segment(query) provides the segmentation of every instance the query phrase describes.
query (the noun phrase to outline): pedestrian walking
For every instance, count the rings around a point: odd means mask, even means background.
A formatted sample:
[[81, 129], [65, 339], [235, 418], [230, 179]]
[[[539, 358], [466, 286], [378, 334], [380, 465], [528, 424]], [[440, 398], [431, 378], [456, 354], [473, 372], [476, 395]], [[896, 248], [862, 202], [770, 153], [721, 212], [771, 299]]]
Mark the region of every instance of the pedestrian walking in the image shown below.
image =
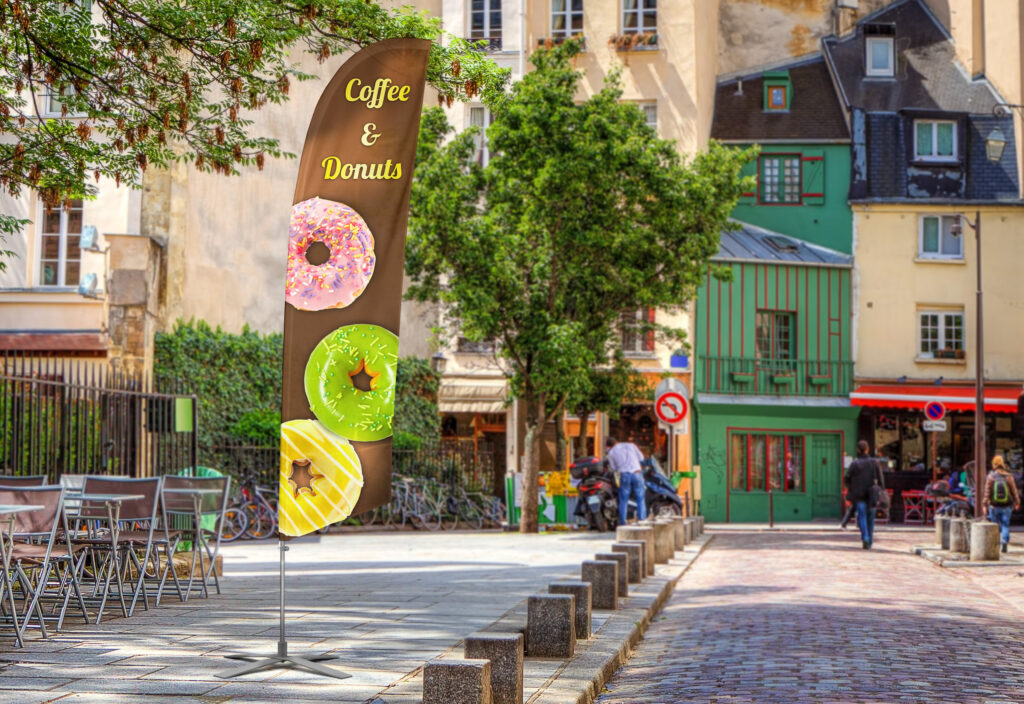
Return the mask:
[[1003, 456], [996, 455], [992, 461], [992, 470], [988, 475], [983, 496], [983, 507], [990, 521], [1000, 526], [1002, 552], [1007, 552], [1010, 535], [1010, 522], [1013, 511], [1020, 507], [1020, 498], [1013, 475], [1007, 470]]
[[619, 525], [626, 525], [628, 502], [631, 495], [637, 503], [638, 520], [646, 519], [645, 486], [642, 474], [642, 467], [643, 455], [637, 446], [631, 442], [617, 442], [615, 438], [610, 436], [607, 441], [607, 460], [612, 470], [619, 474]]
[[862, 440], [858, 442], [858, 456], [846, 471], [844, 477], [844, 484], [847, 490], [847, 498], [856, 508], [857, 520], [861, 533], [863, 549], [869, 549], [873, 543], [874, 514], [879, 495], [884, 492], [884, 480], [880, 466], [874, 458], [870, 457], [868, 443]]

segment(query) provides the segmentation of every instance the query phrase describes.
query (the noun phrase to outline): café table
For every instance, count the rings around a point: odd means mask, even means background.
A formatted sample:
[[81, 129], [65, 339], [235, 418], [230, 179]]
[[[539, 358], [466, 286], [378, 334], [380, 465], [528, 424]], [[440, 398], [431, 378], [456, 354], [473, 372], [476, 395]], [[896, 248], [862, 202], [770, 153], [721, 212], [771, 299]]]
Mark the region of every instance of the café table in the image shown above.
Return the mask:
[[[193, 588], [195, 565], [197, 556], [202, 577], [200, 591], [205, 599], [208, 595], [207, 587], [208, 569], [204, 564], [202, 555], [205, 549], [210, 560], [210, 572], [214, 569], [213, 561], [214, 557], [210, 555], [201, 524], [202, 516], [202, 500], [204, 496], [222, 495], [224, 490], [216, 488], [182, 487], [168, 488], [162, 488], [163, 494], [190, 498], [192, 505], [196, 539], [192, 547], [193, 558], [191, 563], [188, 584], [182, 601], [187, 601]], [[173, 565], [168, 566], [173, 570]]]
[[14, 630], [16, 646], [21, 648], [23, 644], [21, 637], [13, 591], [10, 576], [10, 557], [13, 550], [13, 544], [14, 522], [18, 514], [43, 509], [43, 505], [0, 504], [0, 517], [7, 523], [6, 530], [0, 529], [0, 560], [3, 570], [0, 580], [0, 604], [6, 595], [11, 612], [11, 618]]

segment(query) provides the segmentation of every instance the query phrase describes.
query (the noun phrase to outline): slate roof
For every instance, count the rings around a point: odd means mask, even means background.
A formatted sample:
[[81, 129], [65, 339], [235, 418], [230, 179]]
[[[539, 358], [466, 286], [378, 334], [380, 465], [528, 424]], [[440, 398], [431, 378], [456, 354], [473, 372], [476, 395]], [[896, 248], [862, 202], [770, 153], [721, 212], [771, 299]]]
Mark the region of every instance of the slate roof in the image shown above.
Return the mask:
[[852, 267], [853, 257], [849, 255], [753, 225], [737, 221], [732, 221], [737, 227], [736, 231], [722, 233], [718, 252], [712, 259], [716, 261], [756, 261], [774, 263], [786, 263], [840, 267]]
[[[823, 57], [819, 54], [810, 60], [782, 66], [772, 66], [773, 70], [789, 70], [792, 87], [791, 108], [787, 111], [764, 111], [763, 106], [763, 71], [752, 72], [740, 78], [732, 78], [717, 85], [711, 135], [715, 139], [727, 141], [755, 142], [769, 140], [813, 141], [818, 140], [849, 140], [849, 133], [840, 103]], [[742, 79], [742, 94], [736, 91]]]
[[[822, 44], [825, 56], [834, 70], [849, 107], [858, 107], [870, 111], [897, 111], [909, 109], [921, 109], [991, 115], [993, 107], [1001, 101], [989, 83], [982, 79], [972, 80], [957, 59], [952, 41], [942, 26], [920, 0], [906, 0], [864, 18], [858, 24], [855, 32], [845, 38], [827, 37]], [[865, 77], [864, 28], [866, 24], [895, 24], [896, 74], [894, 78]]]

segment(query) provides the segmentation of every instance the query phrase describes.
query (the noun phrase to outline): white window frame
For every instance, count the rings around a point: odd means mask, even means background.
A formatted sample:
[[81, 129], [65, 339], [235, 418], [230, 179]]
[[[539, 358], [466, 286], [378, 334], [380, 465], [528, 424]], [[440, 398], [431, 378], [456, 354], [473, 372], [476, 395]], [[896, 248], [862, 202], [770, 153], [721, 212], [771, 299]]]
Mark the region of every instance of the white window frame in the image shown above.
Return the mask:
[[[921, 359], [936, 359], [933, 349], [926, 352], [923, 348], [925, 341], [923, 333], [924, 327], [923, 317], [927, 315], [937, 316], [937, 331], [936, 350], [956, 349], [963, 350], [966, 356], [966, 343], [967, 339], [964, 314], [963, 310], [950, 310], [918, 309], [917, 314], [917, 357]], [[961, 338], [959, 342], [959, 348], [955, 346], [956, 342], [952, 337], [951, 330], [955, 327], [947, 318], [958, 317], [961, 334]]]
[[657, 132], [658, 128], [658, 120], [657, 101], [649, 101], [647, 102], [640, 102], [638, 105], [643, 113], [644, 114], [645, 124], [653, 129]]
[[[473, 8], [472, 0], [467, 3], [468, 17], [468, 31], [467, 33], [471, 40], [477, 41], [484, 40], [491, 42], [491, 40], [501, 40], [502, 36], [503, 16], [503, 5], [502, 0], [482, 0], [484, 7], [482, 11], [483, 17], [483, 23], [482, 36], [474, 36], [473, 18], [476, 12]], [[493, 10], [491, 5], [496, 2], [498, 6], [499, 23], [496, 27], [491, 25], [491, 18]], [[497, 28], [497, 34], [494, 33]]]
[[[758, 162], [758, 205], [801, 205], [803, 194], [803, 164], [801, 155], [788, 153], [761, 153]], [[774, 182], [766, 178], [765, 167], [767, 161], [774, 161], [778, 163], [778, 167], [774, 174], [776, 178]], [[791, 167], [795, 164], [796, 172], [795, 181], [791, 171], [786, 168]], [[795, 199], [786, 199], [787, 194], [795, 196]]]
[[[943, 234], [946, 230], [944, 226], [947, 220], [951, 226], [957, 215], [926, 214], [918, 217], [918, 257], [926, 259], [963, 260], [964, 256], [963, 236], [955, 237], [951, 236], [959, 245], [959, 252], [955, 254], [947, 254], [942, 252]], [[938, 252], [926, 252], [924, 248], [925, 222], [929, 219], [937, 219], [939, 227]]]
[[[958, 123], [954, 120], [940, 120], [923, 119], [914, 120], [912, 134], [914, 154], [914, 159], [918, 161], [939, 162], [956, 162], [959, 158], [958, 131]], [[937, 147], [937, 130], [939, 124], [948, 124], [952, 126], [952, 155], [948, 156], [934, 154]], [[917, 136], [919, 128], [928, 125], [932, 132], [932, 145], [933, 153], [929, 155], [918, 154], [918, 141]]]
[[[36, 250], [34, 280], [37, 287], [50, 289], [74, 287], [79, 285], [82, 273], [81, 264], [81, 250], [79, 250], [79, 280], [71, 282], [66, 282], [66, 269], [69, 262], [67, 255], [68, 235], [77, 235], [81, 237], [82, 232], [68, 233], [68, 210], [61, 206], [59, 210], [60, 216], [59, 233], [52, 233], [44, 232], [45, 224], [45, 206], [41, 200], [37, 202]], [[59, 235], [57, 267], [57, 283], [44, 283], [42, 267], [44, 261], [54, 261], [44, 257], [44, 235]], [[79, 199], [74, 202], [82, 203], [80, 207], [83, 214], [83, 222], [82, 226], [84, 230], [84, 202]]]
[[[573, 0], [564, 0], [563, 10], [557, 12], [554, 7], [555, 0], [551, 0], [549, 22], [550, 37], [553, 39], [565, 39], [584, 34], [582, 28], [578, 31], [574, 31], [572, 27], [573, 23], [573, 18], [578, 15], [582, 21], [583, 11], [582, 0], [581, 1], [581, 10], [572, 10]], [[555, 28], [555, 19], [559, 16], [564, 17], [564, 29], [559, 30]]]
[[[895, 74], [895, 42], [893, 37], [881, 36], [869, 36], [865, 38], [865, 75], [872, 77], [893, 77]], [[873, 67], [872, 62], [872, 49], [874, 44], [882, 44], [887, 46], [888, 54], [888, 67], [882, 68]]]
[[[629, 330], [624, 327], [620, 330], [620, 341], [624, 355], [628, 357], [654, 357], [656, 342], [648, 342], [648, 332], [639, 329], [641, 325], [656, 321], [657, 314], [656, 310], [650, 321], [648, 321], [648, 307], [642, 307], [632, 311], [623, 311], [620, 315], [620, 324], [625, 324], [631, 312], [634, 319], [628, 324], [633, 330]], [[626, 341], [627, 332], [633, 336], [633, 345], [627, 347]]]
[[[467, 116], [467, 125], [479, 127], [480, 131], [475, 138], [476, 148], [474, 155], [474, 160], [482, 166], [486, 166], [489, 162], [490, 154], [486, 133], [487, 129], [493, 122], [493, 116], [487, 107], [479, 105], [472, 105], [468, 107]], [[474, 120], [474, 114], [481, 115], [480, 120]]]
[[[640, 34], [649, 33], [657, 34], [657, 17], [658, 9], [656, 4], [657, 0], [635, 0], [636, 4], [636, 8], [626, 9], [626, 0], [619, 0], [620, 4], [620, 17], [623, 34], [627, 34], [636, 33]], [[637, 23], [636, 28], [627, 28], [626, 18], [631, 15], [636, 15]], [[653, 14], [655, 19], [653, 25], [648, 26], [644, 21], [645, 17], [649, 14]], [[645, 7], [645, 3], [654, 1], [655, 5], [652, 9]]]

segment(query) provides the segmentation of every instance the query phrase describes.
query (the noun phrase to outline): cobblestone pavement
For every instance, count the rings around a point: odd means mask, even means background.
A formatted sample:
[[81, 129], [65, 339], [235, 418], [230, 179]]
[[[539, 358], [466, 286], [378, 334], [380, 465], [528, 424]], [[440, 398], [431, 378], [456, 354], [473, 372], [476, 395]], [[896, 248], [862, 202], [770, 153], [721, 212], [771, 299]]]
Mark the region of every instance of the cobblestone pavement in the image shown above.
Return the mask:
[[353, 676], [347, 680], [327, 680], [296, 671], [269, 670], [226, 682], [216, 675], [240, 664], [223, 658], [224, 652], [274, 652], [277, 633], [277, 543], [237, 543], [223, 547], [226, 576], [222, 595], [180, 603], [176, 596], [166, 597], [159, 608], [140, 609], [130, 618], [105, 617], [98, 627], [70, 618], [65, 632], [44, 641], [34, 637], [22, 650], [13, 649], [9, 639], [0, 640], [0, 703], [93, 702], [97, 704], [263, 702], [366, 702], [483, 626], [488, 625], [553, 579], [579, 572], [579, 562], [608, 547], [612, 534], [576, 533], [525, 536], [498, 532], [412, 533], [337, 534], [289, 543], [288, 636], [292, 653], [333, 651], [341, 657], [335, 665]]
[[670, 602], [649, 629], [630, 662], [615, 675], [598, 701], [602, 704], [653, 704], [769, 702], [775, 704], [853, 704], [1024, 702], [1024, 582], [1019, 567], [942, 569], [908, 551], [911, 545], [931, 542], [931, 533], [879, 533], [872, 551], [863, 551], [856, 531], [844, 533], [719, 533], [697, 563], [680, 582]]

